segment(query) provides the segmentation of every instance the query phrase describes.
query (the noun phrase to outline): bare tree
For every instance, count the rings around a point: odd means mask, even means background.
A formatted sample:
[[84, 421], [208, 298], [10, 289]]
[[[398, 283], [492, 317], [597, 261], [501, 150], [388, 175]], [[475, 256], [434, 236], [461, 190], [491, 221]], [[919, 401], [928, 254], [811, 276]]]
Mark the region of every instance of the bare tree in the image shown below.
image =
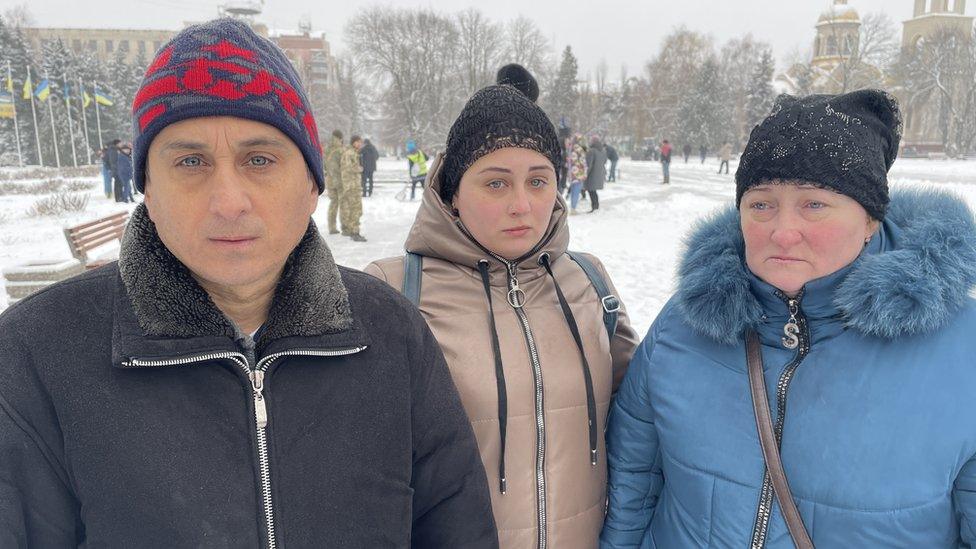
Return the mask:
[[386, 136], [399, 142], [412, 139], [431, 150], [438, 148], [445, 140], [448, 127], [459, 110], [462, 96], [457, 74], [458, 32], [453, 20], [427, 9], [404, 9], [374, 6], [363, 10], [354, 17], [345, 30], [357, 59], [371, 76], [385, 88], [382, 97], [392, 126]]
[[519, 16], [507, 24], [506, 35], [508, 46], [504, 55], [504, 62], [520, 64], [529, 70], [540, 83], [540, 88], [545, 88], [549, 81], [551, 67], [550, 44], [534, 21], [524, 16]]
[[468, 95], [494, 81], [495, 72], [502, 63], [504, 31], [499, 24], [491, 21], [481, 12], [473, 7], [456, 14], [455, 19], [457, 25], [459, 46], [458, 51], [459, 74], [463, 91]]
[[4, 10], [3, 14], [3, 18], [9, 27], [22, 29], [32, 27], [36, 24], [35, 18], [30, 10], [28, 3], [21, 3]]
[[904, 51], [896, 72], [896, 77], [907, 100], [906, 108], [909, 112], [911, 122], [932, 126], [939, 135], [944, 150], [952, 157], [971, 151], [976, 139], [976, 32], [971, 36], [966, 36], [951, 28], [944, 28], [928, 36]]

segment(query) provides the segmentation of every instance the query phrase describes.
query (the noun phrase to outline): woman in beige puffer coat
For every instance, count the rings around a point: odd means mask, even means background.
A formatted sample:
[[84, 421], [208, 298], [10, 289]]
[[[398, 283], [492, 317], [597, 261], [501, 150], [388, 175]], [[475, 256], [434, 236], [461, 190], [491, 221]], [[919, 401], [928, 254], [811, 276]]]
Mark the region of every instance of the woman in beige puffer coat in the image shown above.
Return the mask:
[[[551, 123], [526, 94], [508, 85], [494, 85], [475, 93], [450, 132], [446, 154], [436, 158], [425, 186], [422, 204], [406, 242], [406, 250], [423, 256], [419, 306], [443, 350], [474, 431], [489, 480], [494, 512], [502, 548], [595, 548], [604, 517], [606, 497], [606, 465], [603, 434], [610, 401], [638, 341], [621, 305], [612, 339], [604, 322], [604, 307], [586, 272], [566, 254], [569, 237], [566, 205], [556, 190], [555, 166], [561, 163], [558, 141]], [[365, 269], [400, 290], [404, 277], [403, 256], [374, 262]], [[615, 294], [611, 281], [599, 261], [587, 255]], [[525, 74], [507, 80], [525, 84]]]

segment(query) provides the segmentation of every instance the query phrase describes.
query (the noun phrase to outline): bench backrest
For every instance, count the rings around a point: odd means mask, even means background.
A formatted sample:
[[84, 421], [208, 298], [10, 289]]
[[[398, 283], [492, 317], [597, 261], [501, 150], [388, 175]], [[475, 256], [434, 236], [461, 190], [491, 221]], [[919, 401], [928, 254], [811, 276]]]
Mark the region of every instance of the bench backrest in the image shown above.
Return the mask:
[[129, 212], [121, 212], [76, 226], [64, 228], [64, 232], [73, 256], [83, 262], [87, 262], [89, 251], [113, 240], [121, 240], [129, 216]]

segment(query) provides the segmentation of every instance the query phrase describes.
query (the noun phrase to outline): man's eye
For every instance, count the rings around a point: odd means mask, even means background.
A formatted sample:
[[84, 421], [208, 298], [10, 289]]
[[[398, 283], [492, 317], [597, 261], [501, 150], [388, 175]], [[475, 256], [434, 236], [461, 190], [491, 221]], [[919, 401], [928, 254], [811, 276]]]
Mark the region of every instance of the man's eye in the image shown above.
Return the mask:
[[812, 209], [821, 209], [825, 207], [825, 204], [821, 202], [816, 201], [812, 201], [808, 203], [808, 207]]
[[769, 209], [769, 204], [766, 202], [754, 202], [750, 204], [750, 208], [753, 209], [761, 211]]
[[202, 160], [198, 157], [192, 156], [181, 159], [178, 163], [180, 166], [189, 167], [198, 167], [202, 165]]
[[253, 166], [263, 167], [268, 165], [272, 162], [268, 157], [257, 155], [259, 156], [254, 156], [249, 159], [249, 163]]

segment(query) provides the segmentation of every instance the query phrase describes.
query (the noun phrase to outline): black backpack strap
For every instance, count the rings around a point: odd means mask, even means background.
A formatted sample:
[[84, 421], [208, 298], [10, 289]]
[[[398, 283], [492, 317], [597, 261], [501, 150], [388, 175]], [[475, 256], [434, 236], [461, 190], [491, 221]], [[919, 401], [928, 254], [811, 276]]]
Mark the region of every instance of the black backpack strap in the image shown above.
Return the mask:
[[404, 257], [404, 268], [402, 288], [402, 294], [410, 300], [415, 306], [419, 306], [420, 298], [423, 256], [411, 252], [407, 252]]
[[567, 251], [566, 254], [580, 266], [586, 274], [597, 293], [602, 305], [604, 322], [608, 335], [610, 341], [612, 342], [616, 329], [620, 305], [619, 299], [611, 293], [605, 279], [595, 265], [581, 253]]

